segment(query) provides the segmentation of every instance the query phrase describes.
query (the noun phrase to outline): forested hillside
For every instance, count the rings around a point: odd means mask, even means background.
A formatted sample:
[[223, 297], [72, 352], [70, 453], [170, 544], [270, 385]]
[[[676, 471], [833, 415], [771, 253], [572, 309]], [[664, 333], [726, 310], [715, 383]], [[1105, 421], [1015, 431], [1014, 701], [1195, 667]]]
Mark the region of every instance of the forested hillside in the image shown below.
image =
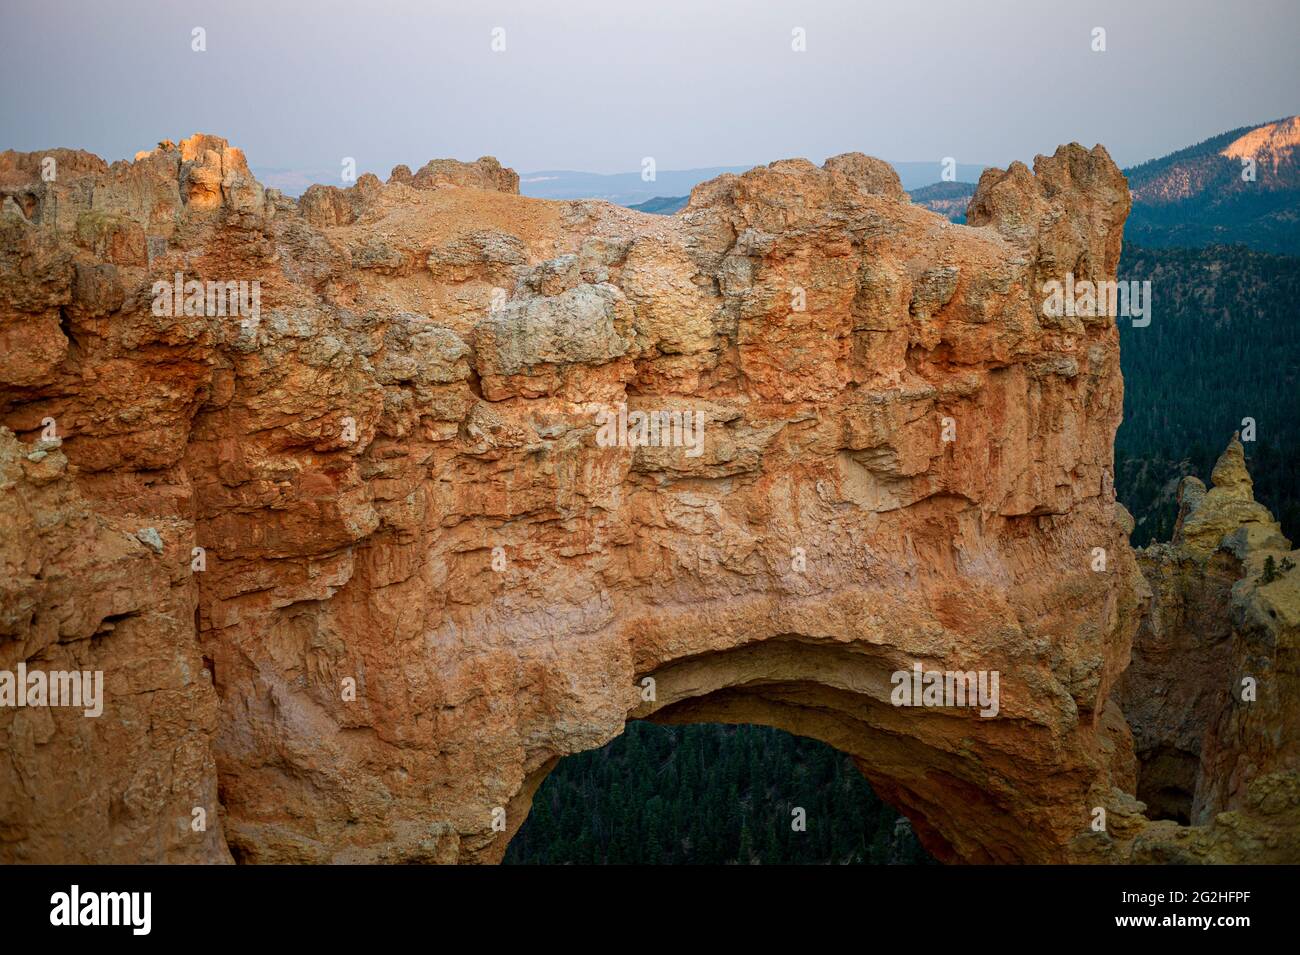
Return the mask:
[[[695, 864], [778, 863], [888, 864], [930, 861], [905, 820], [878, 800], [850, 758], [822, 743], [761, 726], [692, 725], [677, 727], [632, 721], [622, 736], [601, 749], [567, 757], [539, 788], [528, 820], [510, 844], [505, 863], [691, 863]], [[798, 806], [806, 810], [806, 830], [794, 831], [792, 811]]]
[[[1135, 202], [1124, 231], [1128, 240], [1138, 245], [1190, 247], [1217, 244], [1242, 244], [1258, 250], [1300, 255], [1300, 219], [1295, 214], [1300, 201], [1300, 169], [1294, 152], [1300, 139], [1300, 120], [1294, 117], [1257, 127], [1244, 127], [1213, 137], [1198, 144], [1125, 170]], [[1248, 174], [1244, 175], [1243, 157], [1253, 160]]]
[[1256, 422], [1256, 440], [1243, 442], [1258, 499], [1272, 510], [1292, 540], [1300, 536], [1300, 484], [1297, 480], [1297, 451], [1300, 447], [1300, 323], [1296, 303], [1300, 288], [1300, 259], [1252, 251], [1242, 246], [1150, 249], [1126, 244], [1120, 261], [1119, 278], [1152, 281], [1153, 321], [1140, 329], [1121, 319], [1121, 363], [1125, 381], [1124, 421], [1116, 437], [1116, 493], [1138, 521], [1131, 539], [1135, 547], [1170, 537], [1177, 510], [1174, 495], [1178, 479], [1189, 472], [1207, 481], [1215, 459], [1247, 416]]
[[674, 197], [657, 197], [629, 206], [629, 208], [643, 212], [665, 215], [671, 215], [684, 208], [689, 201], [689, 196], [678, 196]]
[[954, 223], [965, 224], [966, 209], [976, 189], [975, 183], [953, 181], [951, 182], [939, 182], [911, 191], [909, 195], [913, 204], [922, 206], [947, 218]]

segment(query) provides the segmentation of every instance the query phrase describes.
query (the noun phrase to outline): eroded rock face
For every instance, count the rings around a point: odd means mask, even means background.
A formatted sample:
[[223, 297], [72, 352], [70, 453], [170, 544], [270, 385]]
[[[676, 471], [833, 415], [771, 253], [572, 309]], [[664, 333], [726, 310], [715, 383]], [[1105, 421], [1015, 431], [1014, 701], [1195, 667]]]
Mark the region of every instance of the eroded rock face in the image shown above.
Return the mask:
[[1135, 639], [1133, 661], [1115, 692], [1131, 725], [1140, 764], [1138, 794], [1152, 814], [1196, 824], [1159, 852], [1157, 856], [1186, 862], [1217, 858], [1239, 862], [1295, 861], [1300, 855], [1300, 568], [1300, 558], [1268, 510], [1255, 500], [1242, 446], [1235, 436], [1214, 467], [1209, 491], [1197, 477], [1185, 477], [1179, 489], [1180, 510], [1173, 541], [1139, 550], [1139, 563], [1155, 594]]
[[[210, 741], [218, 725], [218, 702], [194, 634], [195, 592], [177, 523], [159, 514], [152, 518], [162, 529], [142, 525], [135, 515], [104, 507], [80, 493], [58, 439], [23, 445], [7, 430], [0, 430], [0, 565], [0, 669], [101, 674], [102, 688], [75, 706], [8, 706], [0, 711], [0, 858], [5, 862], [230, 862], [217, 811], [217, 775]], [[196, 806], [211, 811], [211, 820], [194, 816]]]
[[[240, 152], [202, 135], [108, 167], [79, 160], [63, 179], [41, 183], [32, 155], [5, 158], [0, 246], [0, 419], [5, 431], [0, 668], [90, 659], [109, 674], [104, 716], [66, 728], [0, 709], [0, 858], [48, 861], [121, 858], [286, 861], [490, 861], [499, 859], [541, 779], [560, 756], [604, 744], [631, 718], [762, 721], [823, 739], [853, 755], [878, 792], [910, 816], [925, 846], [942, 859], [980, 862], [1128, 858], [1144, 829], [1129, 729], [1112, 698], [1146, 594], [1112, 490], [1112, 443], [1122, 407], [1114, 320], [1043, 315], [1044, 280], [1113, 278], [1129, 196], [1106, 151], [1075, 146], [983, 179], [964, 228], [909, 204], [889, 166], [853, 153], [817, 166], [794, 159], [700, 185], [682, 214], [668, 219], [593, 202], [547, 202], [517, 196], [517, 177], [487, 159], [466, 168], [443, 161], [343, 190], [315, 186], [296, 203], [254, 182]], [[891, 705], [891, 675], [918, 662], [927, 670], [999, 672], [998, 712]], [[258, 282], [258, 314], [160, 308], [156, 284]], [[601, 440], [601, 425], [639, 412], [667, 412], [663, 442], [636, 447]], [[98, 785], [54, 818], [72, 757]], [[62, 441], [49, 458], [29, 459], [48, 418]], [[697, 451], [671, 429], [684, 419], [704, 427]], [[148, 797], [125, 802], [121, 782], [144, 779]], [[1095, 806], [1110, 809], [1110, 832], [1090, 832]], [[189, 828], [190, 805], [207, 809], [207, 831]]]

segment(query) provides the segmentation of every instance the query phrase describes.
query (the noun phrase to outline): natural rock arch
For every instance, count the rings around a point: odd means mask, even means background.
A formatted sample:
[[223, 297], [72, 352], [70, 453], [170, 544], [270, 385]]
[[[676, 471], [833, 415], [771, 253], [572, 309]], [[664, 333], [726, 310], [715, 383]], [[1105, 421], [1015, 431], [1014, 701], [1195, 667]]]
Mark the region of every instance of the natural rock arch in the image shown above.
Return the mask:
[[[57, 183], [39, 179], [39, 154], [5, 154], [3, 241], [7, 351], [0, 372], [0, 459], [6, 484], [4, 660], [104, 668], [110, 681], [104, 722], [89, 726], [65, 713], [0, 712], [17, 772], [4, 778], [5, 861], [491, 861], [505, 850], [493, 810], [517, 826], [542, 774], [559, 756], [604, 744], [632, 717], [752, 719], [815, 735], [853, 754], [882, 796], [912, 816], [927, 847], [944, 859], [1016, 862], [1125, 857], [1143, 827], [1128, 728], [1111, 698], [1146, 596], [1113, 493], [1112, 447], [1122, 396], [1114, 318], [1044, 312], [1047, 281], [1114, 278], [1129, 192], [1104, 149], [1073, 146], [983, 177], [962, 227], [911, 204], [888, 165], [861, 155], [781, 162], [699, 185], [682, 214], [658, 218], [596, 202], [548, 202], [516, 196], [517, 178], [491, 160], [364, 176], [349, 190], [315, 186], [296, 202], [254, 181], [238, 149], [199, 135], [109, 167], [89, 155], [63, 153]], [[888, 673], [912, 667], [1000, 673], [999, 715], [888, 705]], [[260, 281], [261, 316], [159, 314], [150, 288], [180, 271], [183, 281]], [[704, 414], [703, 446], [606, 446], [599, 439], [601, 411]], [[74, 803], [55, 785], [74, 751], [84, 774]], [[639, 709], [643, 677], [657, 679], [656, 711]], [[206, 831], [188, 826], [193, 807], [210, 809]], [[1105, 833], [1089, 828], [1096, 807], [1109, 811]]]
[[[663, 723], [744, 723], [765, 725], [820, 740], [851, 756], [879, 796], [908, 815], [923, 845], [940, 861], [999, 863], [1066, 860], [1069, 844], [1089, 830], [1091, 804], [1099, 799], [1091, 766], [1069, 764], [1078, 754], [1043, 759], [1024, 738], [1027, 734], [1050, 735], [1050, 726], [1031, 727], [1022, 713], [1000, 725], [973, 710], [900, 708], [891, 704], [892, 675], [909, 657], [885, 643], [833, 642], [786, 634], [744, 644], [732, 650], [699, 654], [662, 666], [652, 673], [655, 700], [636, 707], [628, 716]], [[559, 759], [550, 759], [527, 779], [507, 810], [508, 827], [485, 850], [485, 861], [498, 861], [527, 815], [532, 798]], [[1108, 732], [1123, 743], [1125, 730], [1116, 711], [1110, 712]]]

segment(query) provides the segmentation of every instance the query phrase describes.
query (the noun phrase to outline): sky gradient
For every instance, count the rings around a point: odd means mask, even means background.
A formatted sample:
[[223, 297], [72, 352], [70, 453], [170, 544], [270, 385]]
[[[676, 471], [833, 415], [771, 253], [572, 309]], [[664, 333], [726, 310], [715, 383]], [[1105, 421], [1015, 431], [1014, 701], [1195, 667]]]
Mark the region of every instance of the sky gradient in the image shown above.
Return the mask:
[[[800, 0], [793, 2], [572, 0], [512, 2], [230, 0], [222, 3], [158, 0], [5, 0], [0, 8], [0, 148], [83, 147], [111, 160], [199, 131], [220, 134], [244, 149], [253, 167], [336, 171], [344, 156], [356, 157], [358, 170], [386, 176], [394, 164], [491, 154], [517, 170], [635, 171], [648, 155], [663, 169], [755, 164], [799, 155], [815, 160], [854, 149], [891, 160], [1007, 164], [1073, 141], [1104, 144], [1121, 166], [1141, 162], [1225, 130], [1300, 112], [1296, 43], [1300, 18], [1297, 0], [1159, 0], [1058, 4], [1039, 1]], [[1091, 52], [1093, 27], [1107, 29], [1107, 52]], [[791, 51], [792, 28], [806, 29], [807, 52]], [[207, 52], [191, 50], [192, 28], [206, 29]], [[506, 51], [491, 50], [494, 27], [505, 28]]]

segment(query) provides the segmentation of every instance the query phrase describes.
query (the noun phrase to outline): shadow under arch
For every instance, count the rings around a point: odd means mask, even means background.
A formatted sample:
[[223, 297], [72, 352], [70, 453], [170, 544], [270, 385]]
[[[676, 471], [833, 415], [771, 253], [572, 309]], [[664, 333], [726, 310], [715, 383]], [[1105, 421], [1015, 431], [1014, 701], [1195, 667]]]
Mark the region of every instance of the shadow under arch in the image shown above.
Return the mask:
[[876, 796], [851, 757], [821, 742], [757, 724], [696, 723], [684, 725], [637, 719], [628, 721], [623, 733], [601, 747], [565, 756], [539, 787], [527, 818], [511, 840], [502, 861], [507, 865], [937, 865], [921, 846], [909, 822]]
[[[1050, 727], [1014, 714], [982, 719], [974, 708], [897, 707], [891, 701], [891, 675], [912, 665], [889, 647], [840, 643], [784, 634], [735, 648], [680, 658], [636, 677], [639, 686], [652, 679], [653, 696], [626, 714], [626, 719], [666, 724], [757, 724], [818, 740], [851, 757], [880, 800], [908, 818], [922, 846], [940, 862], [1009, 863], [1064, 861], [1066, 842], [1085, 827], [1089, 774], [1070, 756], [1044, 762], [1042, 756], [1054, 752], [1052, 741], [1040, 738], [1026, 747], [1025, 735], [1051, 734]], [[499, 861], [528, 814], [534, 794], [561, 758], [555, 755], [528, 777], [507, 811], [513, 824], [493, 842], [493, 861]]]

